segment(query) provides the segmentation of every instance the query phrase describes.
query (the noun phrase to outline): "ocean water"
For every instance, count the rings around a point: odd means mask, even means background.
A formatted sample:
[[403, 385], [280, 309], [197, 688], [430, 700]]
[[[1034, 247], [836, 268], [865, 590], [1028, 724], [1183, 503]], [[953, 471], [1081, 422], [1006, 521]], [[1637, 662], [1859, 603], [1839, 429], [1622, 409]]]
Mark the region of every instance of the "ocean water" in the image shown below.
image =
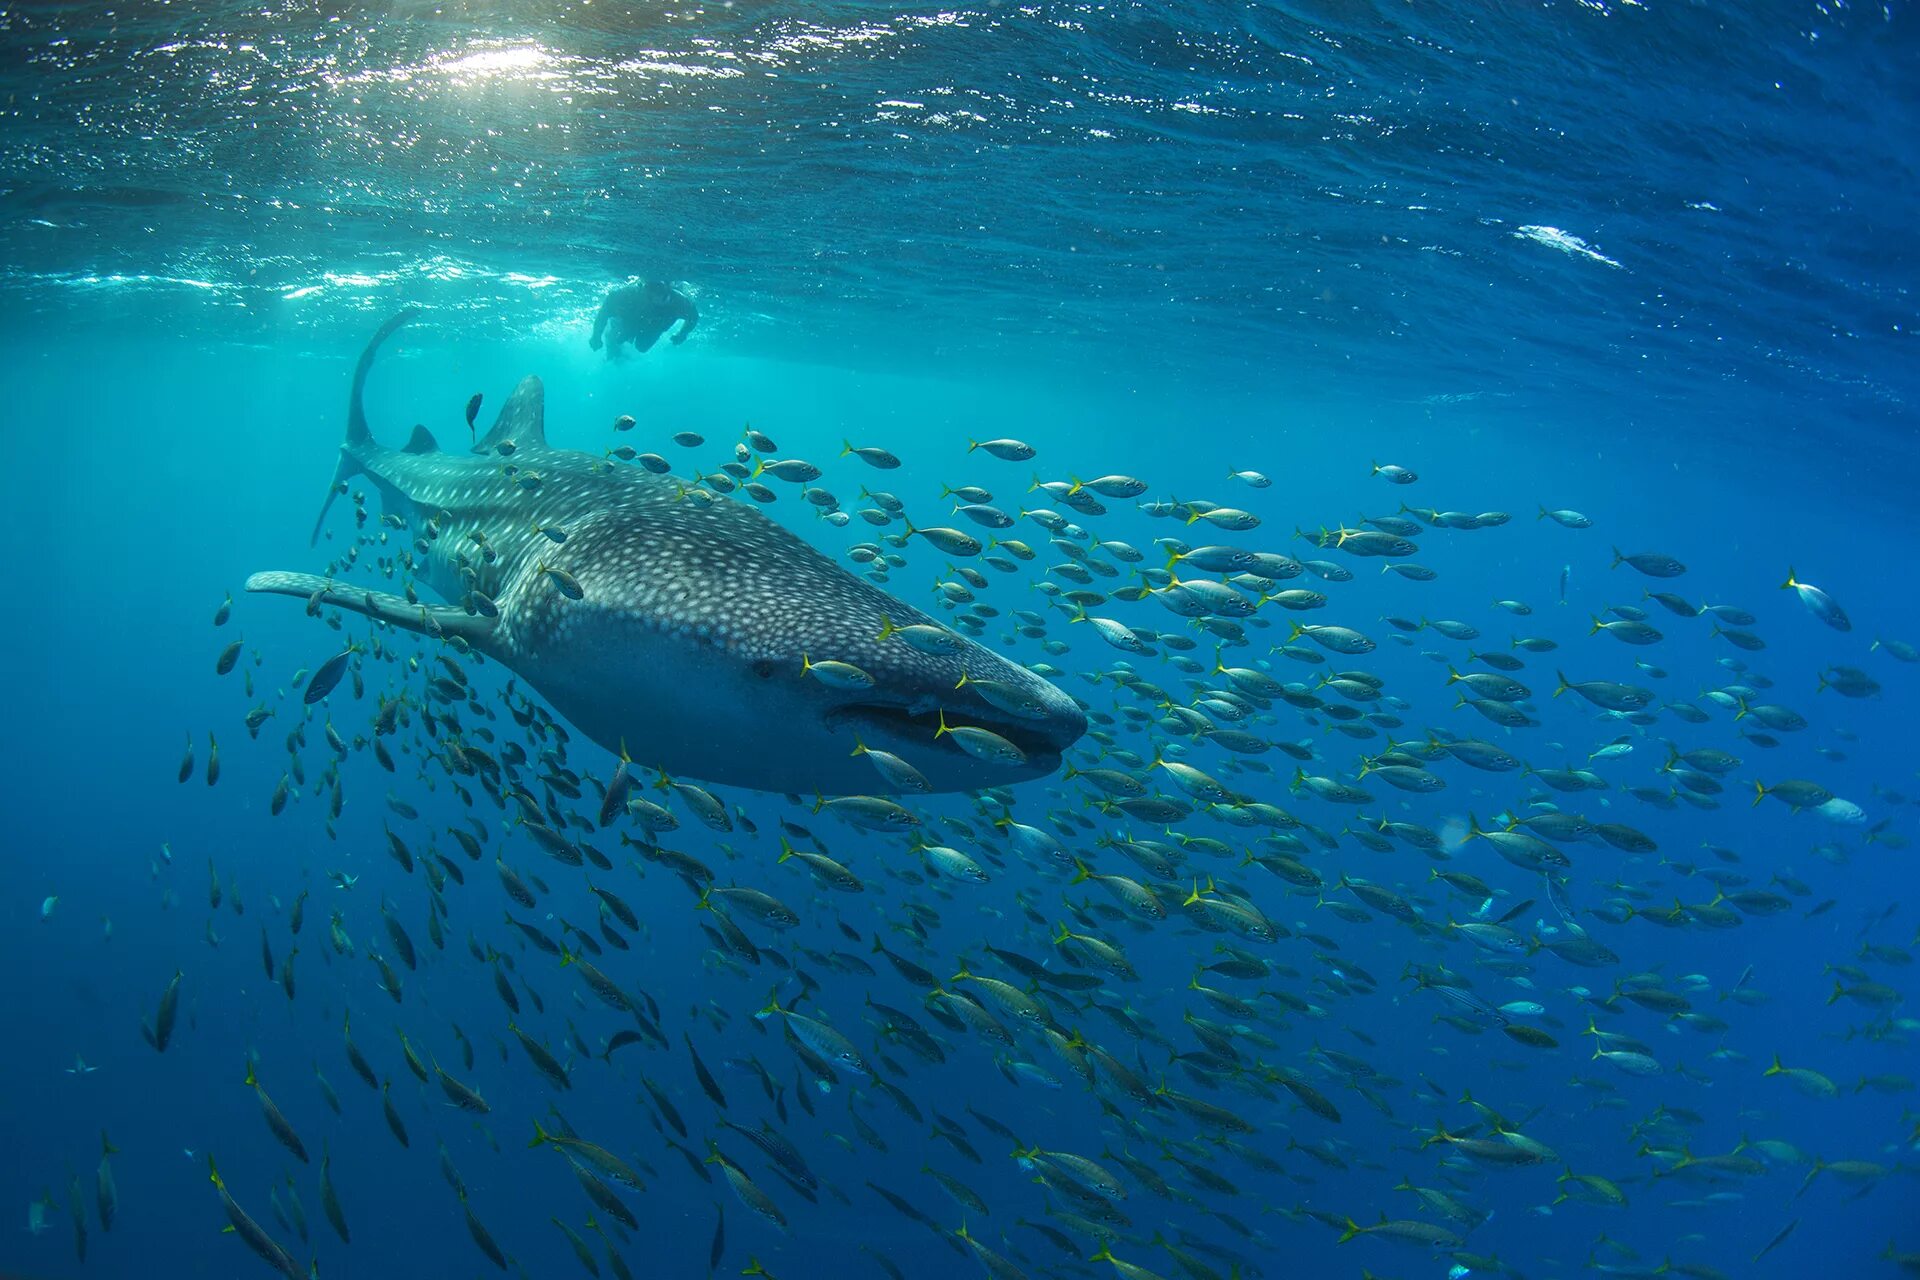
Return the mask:
[[[208, 1166], [303, 1275], [562, 1276], [591, 1271], [555, 1223], [581, 1234], [598, 1275], [1027, 1276], [1907, 1275], [1920, 1268], [1914, 986], [1913, 511], [1919, 25], [1910, 5], [630, 5], [0, 4], [0, 324], [9, 394], [5, 959], [9, 978], [0, 1087], [0, 1276], [270, 1275], [229, 1224]], [[540, 681], [343, 608], [243, 590], [255, 571], [339, 572], [356, 590], [405, 591], [398, 555], [439, 518], [351, 477], [316, 547], [307, 540], [345, 433], [354, 363], [384, 319], [413, 306], [364, 388], [373, 437], [397, 449], [417, 422], [463, 459], [525, 374], [543, 379], [548, 440], [669, 495], [621, 446], [667, 459], [687, 529], [743, 502], [899, 600], [1049, 678], [1092, 717], [1062, 768], [976, 793], [901, 794], [920, 835], [858, 830], [812, 797], [712, 784], [732, 830], [710, 830], [688, 792], [653, 787], [667, 742], [749, 726], [739, 758], [788, 760], [803, 727], [696, 665], [672, 724], [638, 713], [624, 731], [636, 789], [679, 819], [656, 844], [792, 908], [788, 929], [732, 911], [759, 958], [734, 951], [634, 815], [593, 821], [619, 758], [602, 743], [520, 725]], [[586, 343], [600, 297], [630, 276], [675, 280], [702, 316], [687, 343], [609, 359]], [[749, 426], [821, 469], [816, 495], [763, 474], [774, 502], [717, 494]], [[534, 1126], [596, 1143], [639, 1174], [616, 1223]], [[1168, 559], [1209, 544], [1340, 566], [1197, 596], [1230, 574]], [[1560, 811], [1632, 832], [1557, 834], [1549, 873], [1470, 834]], [[849, 1040], [873, 1073], [822, 1064], [766, 1008], [770, 996]], [[616, 1012], [502, 913], [587, 954], [647, 1016]], [[508, 783], [613, 868], [564, 866], [532, 839]], [[1519, 662], [1503, 728], [1457, 699], [1502, 654]], [[591, 659], [596, 682], [686, 661], [667, 640]], [[782, 838], [846, 865], [865, 892], [832, 892], [780, 854]], [[1645, 713], [1603, 714], [1560, 677], [1650, 689]], [[1184, 811], [1145, 817], [1080, 772], [1111, 769]], [[806, 612], [819, 593], [714, 598], [719, 617]], [[1362, 556], [1370, 519], [1414, 523], [1411, 557]], [[1061, 926], [1125, 949], [1129, 979], [1056, 942]], [[349, 678], [310, 707], [302, 681], [352, 640]], [[912, 531], [945, 527], [1030, 545], [965, 554]], [[453, 741], [505, 762], [501, 795], [455, 766]], [[766, 1123], [800, 1154], [812, 1189], [741, 1132]], [[1780, 585], [1792, 573], [1845, 608], [1838, 631]], [[1014, 523], [980, 528], [943, 491], [967, 484]], [[1294, 623], [1363, 632], [1371, 652], [1328, 653]], [[1638, 608], [1661, 637], [1643, 646], [1593, 628]], [[1488, 742], [1528, 768], [1485, 772], [1447, 748]], [[264, 1121], [248, 1067], [308, 1154], [300, 1161]], [[930, 1062], [870, 1002], [910, 1015], [940, 1047]], [[940, 874], [924, 843], [959, 849], [987, 881]], [[1065, 856], [1020, 848], [996, 819], [1054, 833]], [[345, 1020], [408, 1138], [346, 1058]], [[177, 972], [178, 1019], [163, 1053], [148, 1034]], [[1134, 629], [1129, 653], [1072, 619], [1084, 610]], [[553, 454], [476, 459], [503, 486]], [[515, 1026], [568, 1068], [566, 1090], [535, 1069]], [[870, 950], [876, 938], [943, 984], [935, 995]], [[930, 731], [902, 749], [929, 768], [960, 757]], [[532, 909], [510, 900], [494, 858], [537, 881]], [[472, 525], [509, 548], [532, 521], [491, 515]], [[1649, 578], [1616, 553], [1675, 556], [1681, 576]], [[484, 1097], [485, 1114], [453, 1107], [435, 1065]], [[1582, 968], [1550, 949], [1585, 936], [1611, 957]], [[1681, 617], [1646, 592], [1752, 614]], [[783, 650], [779, 686], [830, 695]], [[1433, 791], [1383, 783], [1380, 765], [1426, 769]], [[535, 565], [517, 597], [567, 607]], [[968, 447], [993, 438], [1030, 444], [1030, 462]], [[1296, 613], [1268, 594], [1303, 588], [1327, 599]], [[322, 1210], [323, 1160], [351, 1241]], [[1754, 788], [1813, 783], [1799, 808]], [[1258, 977], [1200, 971], [1240, 953]], [[102, 1131], [117, 1208], [102, 1214]], [[599, 1057], [618, 1030], [661, 1032]], [[1342, 804], [1306, 778], [1367, 791]], [[730, 1189], [709, 1143], [752, 1184]]]

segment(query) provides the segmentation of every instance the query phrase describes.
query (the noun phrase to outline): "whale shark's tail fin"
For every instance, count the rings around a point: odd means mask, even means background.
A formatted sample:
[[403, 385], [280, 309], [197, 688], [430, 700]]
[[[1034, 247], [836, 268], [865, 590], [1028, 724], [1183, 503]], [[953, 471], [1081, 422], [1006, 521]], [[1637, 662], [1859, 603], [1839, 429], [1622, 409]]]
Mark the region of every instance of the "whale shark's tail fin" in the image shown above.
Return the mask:
[[362, 352], [355, 369], [351, 390], [346, 435], [337, 465], [310, 538], [310, 545], [315, 544], [332, 503], [346, 480], [365, 471], [365, 455], [377, 447], [369, 428], [364, 410], [363, 395], [366, 380], [380, 346], [389, 336], [417, 315], [420, 308], [408, 307], [389, 318], [374, 335]]

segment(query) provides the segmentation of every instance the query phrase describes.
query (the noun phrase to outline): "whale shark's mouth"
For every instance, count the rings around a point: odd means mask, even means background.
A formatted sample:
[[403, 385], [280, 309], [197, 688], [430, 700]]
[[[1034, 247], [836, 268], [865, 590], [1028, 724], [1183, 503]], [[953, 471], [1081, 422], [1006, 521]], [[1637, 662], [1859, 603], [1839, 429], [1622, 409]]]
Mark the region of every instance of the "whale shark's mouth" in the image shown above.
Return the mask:
[[[879, 703], [849, 703], [836, 707], [824, 717], [828, 728], [836, 730], [847, 728], [888, 738], [895, 743], [958, 754], [966, 754], [949, 734], [936, 735], [940, 725], [940, 711], [936, 708], [921, 710], [899, 705]], [[986, 729], [1008, 740], [1035, 764], [1044, 765], [1057, 761], [1065, 745], [1046, 721], [1024, 720], [1000, 714], [991, 709], [970, 707], [948, 720], [953, 728], [963, 725]]]

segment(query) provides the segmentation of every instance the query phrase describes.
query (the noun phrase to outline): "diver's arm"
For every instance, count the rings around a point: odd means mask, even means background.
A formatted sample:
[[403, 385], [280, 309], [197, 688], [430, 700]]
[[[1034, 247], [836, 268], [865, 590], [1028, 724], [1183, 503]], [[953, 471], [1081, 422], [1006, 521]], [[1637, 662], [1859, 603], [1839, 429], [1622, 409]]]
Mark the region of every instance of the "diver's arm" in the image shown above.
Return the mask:
[[589, 342], [590, 349], [598, 350], [602, 347], [604, 330], [612, 314], [613, 294], [610, 292], [603, 302], [595, 320]]
[[683, 343], [697, 325], [699, 318], [697, 308], [692, 300], [683, 295], [677, 295], [679, 299], [678, 318], [680, 327], [669, 339], [675, 346]]

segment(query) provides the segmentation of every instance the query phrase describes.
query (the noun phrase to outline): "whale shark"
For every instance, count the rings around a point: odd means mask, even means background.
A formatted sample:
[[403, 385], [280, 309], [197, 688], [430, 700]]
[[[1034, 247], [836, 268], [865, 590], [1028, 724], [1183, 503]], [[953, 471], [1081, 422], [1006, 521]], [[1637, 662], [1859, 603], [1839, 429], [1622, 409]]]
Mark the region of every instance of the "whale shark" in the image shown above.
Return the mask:
[[[309, 572], [263, 572], [247, 579], [247, 591], [304, 597], [312, 614], [327, 605], [458, 644], [510, 668], [588, 739], [672, 776], [790, 794], [891, 794], [903, 790], [972, 790], [1051, 774], [1088, 724], [1080, 704], [1039, 674], [948, 628], [931, 646], [909, 643], [898, 629], [940, 623], [836, 563], [751, 504], [605, 458], [548, 444], [542, 382], [524, 377], [471, 453], [444, 451], [423, 426], [398, 450], [376, 442], [364, 410], [364, 389], [380, 345], [416, 313], [395, 314], [369, 341], [354, 370], [344, 444], [313, 538], [316, 543], [334, 498], [364, 476], [383, 500], [384, 549], [411, 578], [400, 595]], [[977, 755], [962, 747], [961, 725], [988, 730], [1013, 747]], [[924, 780], [890, 781], [861, 748], [904, 759]], [[826, 680], [813, 667], [823, 662], [852, 664], [853, 680]], [[422, 583], [446, 603], [421, 602], [412, 582]]]

